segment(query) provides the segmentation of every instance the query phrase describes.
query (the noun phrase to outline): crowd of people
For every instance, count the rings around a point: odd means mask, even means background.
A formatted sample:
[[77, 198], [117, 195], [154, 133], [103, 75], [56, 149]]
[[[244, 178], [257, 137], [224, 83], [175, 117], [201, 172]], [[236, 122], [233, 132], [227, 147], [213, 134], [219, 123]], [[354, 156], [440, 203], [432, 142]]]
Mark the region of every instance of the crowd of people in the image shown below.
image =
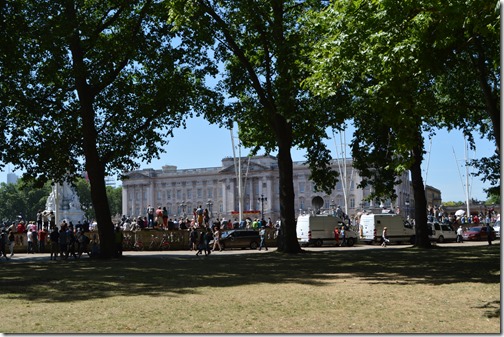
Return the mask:
[[[21, 217], [18, 222], [14, 222], [9, 226], [4, 225], [0, 239], [1, 250], [0, 255], [8, 259], [14, 255], [14, 245], [26, 245], [26, 253], [30, 254], [50, 252], [50, 259], [55, 260], [59, 257], [67, 260], [70, 255], [76, 259], [80, 258], [83, 253], [89, 253], [89, 246], [90, 240], [86, 233], [84, 224], [73, 225], [72, 222], [67, 223], [64, 219], [59, 226], [50, 221], [38, 223], [34, 221], [25, 222]], [[7, 246], [9, 249], [9, 256], [7, 256]]]
[[156, 209], [149, 205], [147, 208], [147, 214], [143, 216], [132, 217], [123, 215], [121, 219], [116, 225], [121, 227], [123, 231], [132, 231], [148, 229], [173, 230], [189, 230], [192, 228], [205, 228], [209, 227], [213, 230], [214, 225], [218, 225], [222, 230], [241, 229], [251, 229], [258, 230], [263, 227], [268, 227], [272, 228], [278, 226], [272, 222], [271, 218], [266, 219], [252, 219], [248, 218], [244, 219], [240, 222], [235, 218], [234, 220], [222, 218], [222, 219], [217, 218], [215, 221], [211, 221], [209, 210], [200, 206], [192, 210], [192, 217], [188, 216], [176, 218], [170, 218], [165, 207], [160, 206]]

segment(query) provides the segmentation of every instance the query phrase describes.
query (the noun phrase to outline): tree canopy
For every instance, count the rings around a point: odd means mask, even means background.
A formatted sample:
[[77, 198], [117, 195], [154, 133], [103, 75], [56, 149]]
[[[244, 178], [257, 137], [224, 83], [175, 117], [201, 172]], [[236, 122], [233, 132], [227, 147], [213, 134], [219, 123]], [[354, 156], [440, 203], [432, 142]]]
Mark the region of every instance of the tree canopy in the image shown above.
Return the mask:
[[139, 161], [149, 162], [153, 158], [157, 158], [173, 129], [182, 126], [184, 119], [194, 111], [205, 108], [207, 101], [219, 100], [204, 89], [203, 80], [213, 65], [201, 57], [197, 68], [189, 65], [191, 54], [182, 48], [168, 23], [164, 5], [157, 1], [144, 0], [120, 2], [112, 1], [44, 1], [32, 0], [28, 1], [3, 1], [0, 8], [1, 22], [0, 33], [3, 42], [0, 51], [0, 107], [2, 130], [0, 159], [2, 163], [10, 162], [17, 168], [25, 171], [24, 177], [39, 182], [68, 180], [73, 181], [85, 170], [90, 180], [92, 201], [95, 208], [100, 237], [101, 252], [104, 257], [112, 256], [113, 246], [113, 227], [106, 195], [105, 176], [137, 168]]
[[337, 182], [337, 173], [329, 168], [330, 153], [323, 142], [328, 125], [341, 125], [345, 119], [344, 115], [332, 113], [336, 106], [346, 104], [347, 97], [338, 95], [324, 98], [311, 95], [309, 91], [302, 89], [300, 83], [307, 73], [301, 65], [310, 61], [306, 56], [311, 46], [303, 34], [299, 19], [310, 9], [319, 10], [328, 4], [318, 1], [230, 1], [226, 2], [201, 0], [197, 1], [171, 0], [169, 4], [171, 18], [188, 40], [205, 41], [216, 60], [222, 64], [221, 79], [217, 88], [226, 93], [228, 100], [227, 108], [215, 115], [207, 114], [209, 121], [221, 120], [224, 126], [231, 120], [238, 122], [240, 141], [254, 153], [262, 148], [268, 153], [278, 150], [278, 163], [280, 179], [280, 209], [283, 238], [280, 250], [296, 253], [300, 250], [296, 235], [295, 220], [292, 158], [290, 152], [293, 146], [308, 150], [306, 160], [311, 170], [311, 178], [320, 190], [330, 193]]
[[[420, 167], [424, 152], [422, 132], [435, 132], [436, 128], [459, 128], [470, 134], [478, 124], [482, 116], [491, 117], [498, 101], [488, 100], [486, 89], [500, 86], [493, 80], [498, 76], [494, 54], [489, 55], [470, 53], [471, 43], [466, 43], [465, 48], [459, 45], [464, 39], [479, 38], [487, 22], [472, 31], [467, 22], [474, 22], [477, 1], [455, 4], [427, 0], [414, 2], [379, 0], [374, 1], [359, 0], [346, 2], [336, 2], [325, 11], [313, 13], [307, 20], [317, 29], [313, 31], [317, 46], [313, 51], [312, 76], [304, 82], [313, 92], [328, 97], [341, 88], [347, 88], [352, 98], [351, 109], [357, 131], [352, 142], [352, 153], [354, 157], [354, 166], [358, 168], [364, 178], [361, 187], [369, 183], [374, 186], [376, 196], [390, 195], [397, 176], [405, 170], [410, 170], [415, 200], [415, 215], [418, 245], [429, 246], [426, 223], [426, 200]], [[457, 109], [453, 104], [460, 93], [456, 91], [448, 78], [461, 78], [468, 89], [468, 95], [461, 103], [465, 109]], [[498, 12], [486, 5], [483, 11], [490, 24], [487, 30], [495, 32], [495, 24], [498, 20]], [[495, 34], [488, 33], [484, 42], [489, 44], [497, 42]], [[483, 57], [488, 57], [482, 63], [490, 62], [492, 66], [480, 68], [476, 66]], [[458, 68], [465, 66], [464, 72], [455, 76]], [[488, 77], [481, 79], [481, 73], [485, 70], [492, 70], [485, 73]], [[484, 85], [475, 86], [479, 79]]]

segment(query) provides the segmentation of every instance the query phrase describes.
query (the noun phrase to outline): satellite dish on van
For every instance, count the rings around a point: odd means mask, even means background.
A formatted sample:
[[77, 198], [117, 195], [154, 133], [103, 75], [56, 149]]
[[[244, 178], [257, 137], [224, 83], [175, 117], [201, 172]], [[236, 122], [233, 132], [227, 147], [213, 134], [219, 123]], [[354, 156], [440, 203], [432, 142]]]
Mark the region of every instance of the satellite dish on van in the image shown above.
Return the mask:
[[316, 213], [319, 213], [320, 207], [321, 209], [324, 204], [324, 201], [322, 197], [318, 196], [315, 196], [312, 200], [312, 207], [314, 208]]

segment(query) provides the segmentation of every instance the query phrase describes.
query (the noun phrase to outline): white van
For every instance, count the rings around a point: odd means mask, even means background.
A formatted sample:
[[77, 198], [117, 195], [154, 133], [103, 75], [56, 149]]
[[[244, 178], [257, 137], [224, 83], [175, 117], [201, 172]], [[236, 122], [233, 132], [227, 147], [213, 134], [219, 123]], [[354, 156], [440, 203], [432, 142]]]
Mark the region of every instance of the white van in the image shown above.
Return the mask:
[[434, 223], [428, 222], [428, 225], [431, 230], [431, 232], [429, 236], [432, 241], [436, 241], [437, 242], [442, 243], [446, 241], [456, 241], [457, 233], [456, 235], [456, 230], [452, 230], [454, 229], [448, 224], [441, 223], [435, 222]]
[[374, 242], [381, 242], [382, 232], [384, 227], [387, 227], [387, 238], [392, 242], [401, 243], [406, 242], [414, 244], [415, 242], [415, 230], [412, 224], [405, 220], [402, 216], [394, 214], [364, 214], [360, 216], [359, 231], [359, 240], [371, 244]]
[[[299, 244], [303, 246], [307, 246], [313, 244], [319, 248], [326, 241], [330, 241], [331, 243], [335, 243], [334, 232], [335, 227], [341, 228], [344, 224], [340, 218], [329, 214], [303, 214], [298, 217], [296, 227], [297, 236]], [[349, 229], [345, 229], [347, 246], [353, 246], [356, 241], [357, 241], [358, 237], [357, 233]]]

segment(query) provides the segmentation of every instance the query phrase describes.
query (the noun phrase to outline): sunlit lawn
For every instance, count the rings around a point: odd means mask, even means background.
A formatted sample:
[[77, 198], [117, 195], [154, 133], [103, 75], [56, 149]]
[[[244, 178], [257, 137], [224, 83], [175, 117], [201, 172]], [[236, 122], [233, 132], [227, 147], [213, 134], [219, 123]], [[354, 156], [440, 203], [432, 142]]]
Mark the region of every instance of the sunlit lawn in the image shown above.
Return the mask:
[[456, 246], [423, 251], [412, 248], [396, 249], [312, 252], [291, 256], [275, 253], [232, 255], [213, 254], [209, 257], [182, 256], [131, 256], [105, 261], [86, 258], [81, 260], [24, 262], [14, 260], [0, 262], [2, 268], [0, 304], [3, 309], [1, 332], [8, 333], [416, 333], [500, 333], [500, 245], [468, 247]]

